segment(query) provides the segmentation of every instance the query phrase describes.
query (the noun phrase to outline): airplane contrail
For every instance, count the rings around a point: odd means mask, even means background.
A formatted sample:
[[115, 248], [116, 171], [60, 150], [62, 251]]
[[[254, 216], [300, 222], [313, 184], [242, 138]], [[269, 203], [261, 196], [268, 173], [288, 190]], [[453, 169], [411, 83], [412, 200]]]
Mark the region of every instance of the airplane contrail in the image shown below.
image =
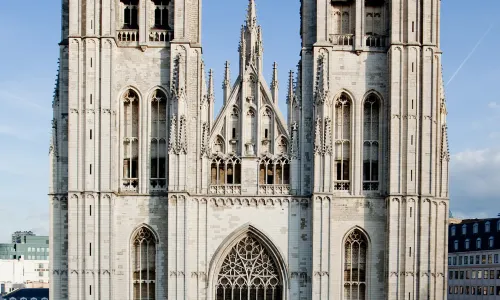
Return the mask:
[[485, 37], [486, 37], [493, 27], [493, 24], [490, 25], [490, 26], [479, 40], [472, 50], [468, 55], [463, 61], [458, 68], [451, 77], [446, 84], [446, 86], [450, 84], [453, 79], [455, 78], [462, 68], [470, 58], [472, 56], [483, 41]]

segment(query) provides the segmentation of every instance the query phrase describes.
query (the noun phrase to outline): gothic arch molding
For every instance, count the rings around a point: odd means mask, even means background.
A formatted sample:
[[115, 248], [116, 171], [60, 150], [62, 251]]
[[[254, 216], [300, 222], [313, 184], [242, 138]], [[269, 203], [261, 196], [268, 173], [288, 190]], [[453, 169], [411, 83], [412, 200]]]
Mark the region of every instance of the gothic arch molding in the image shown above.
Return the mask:
[[369, 89], [364, 95], [362, 99], [363, 99], [361, 104], [364, 105], [365, 101], [369, 98], [370, 95], [375, 95], [378, 99], [380, 102], [381, 107], [383, 107], [384, 103], [384, 98], [381, 93], [374, 89]]
[[271, 257], [276, 265], [279, 278], [282, 284], [282, 299], [289, 299], [288, 293], [289, 283], [289, 272], [280, 250], [274, 245], [276, 245], [269, 237], [269, 236], [252, 225], [247, 223], [234, 231], [225, 238], [216, 250], [209, 264], [208, 283], [208, 299], [212, 300], [216, 299], [216, 291], [215, 287], [219, 273], [224, 261], [235, 245], [246, 237], [251, 236], [257, 239]]
[[131, 234], [129, 237], [129, 243], [132, 244], [135, 236], [141, 228], [145, 228], [152, 232], [153, 235], [155, 239], [157, 246], [160, 242], [160, 238], [157, 232], [153, 228], [153, 227], [145, 223], [141, 223], [134, 227], [134, 230], [132, 230]]
[[147, 95], [147, 99], [151, 99], [153, 95], [156, 90], [159, 90], [164, 93], [167, 98], [167, 101], [170, 101], [172, 97], [170, 91], [169, 91], [163, 87], [158, 85], [154, 86], [149, 89], [148, 90], [146, 94]]
[[131, 90], [136, 93], [139, 99], [138, 100], [139, 104], [141, 104], [142, 103], [143, 95], [139, 90], [139, 89], [133, 86], [129, 85], [127, 86], [126, 86], [121, 89], [120, 90], [118, 94], [118, 103], [121, 103], [122, 99], [122, 98], [128, 90]]

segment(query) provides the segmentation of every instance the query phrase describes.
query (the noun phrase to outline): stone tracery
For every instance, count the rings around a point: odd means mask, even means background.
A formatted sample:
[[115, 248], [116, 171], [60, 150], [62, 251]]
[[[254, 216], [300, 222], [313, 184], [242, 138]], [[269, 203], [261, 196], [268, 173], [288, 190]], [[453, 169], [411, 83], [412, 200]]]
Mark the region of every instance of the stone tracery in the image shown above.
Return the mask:
[[282, 281], [279, 275], [279, 270], [276, 263], [268, 252], [258, 240], [253, 235], [248, 234], [235, 245], [225, 259], [219, 272], [216, 285], [216, 300], [277, 300], [282, 298], [282, 292], [283, 286]]

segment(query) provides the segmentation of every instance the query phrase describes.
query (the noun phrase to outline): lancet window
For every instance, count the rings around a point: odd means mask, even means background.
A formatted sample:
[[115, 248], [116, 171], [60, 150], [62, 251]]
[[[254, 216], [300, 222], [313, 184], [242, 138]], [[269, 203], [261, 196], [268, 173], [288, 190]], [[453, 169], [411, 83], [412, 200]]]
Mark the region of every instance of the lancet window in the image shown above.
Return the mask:
[[269, 153], [271, 148], [272, 134], [272, 128], [273, 115], [272, 111], [268, 108], [266, 108], [262, 114], [261, 130], [262, 148], [262, 153]]
[[355, 4], [355, 0], [332, 0], [333, 12], [333, 24], [334, 28], [333, 33], [336, 34], [354, 34], [354, 28]]
[[363, 232], [358, 229], [354, 229], [348, 236], [345, 241], [344, 248], [344, 300], [365, 300], [367, 287], [366, 278], [367, 255], [368, 245], [367, 239]]
[[335, 103], [335, 113], [336, 117], [335, 124], [335, 181], [334, 186], [335, 190], [350, 190], [350, 169], [351, 135], [351, 99], [343, 92], [337, 99]]
[[139, 181], [138, 171], [139, 165], [139, 96], [132, 90], [128, 90], [122, 98], [123, 102], [123, 167], [123, 189], [131, 191], [136, 191]]
[[263, 185], [276, 184], [289, 184], [290, 173], [290, 169], [289, 158], [282, 156], [276, 159], [272, 159], [268, 157], [261, 158], [259, 169], [259, 184]]
[[385, 10], [384, 0], [365, 0], [365, 25], [366, 46], [373, 47], [381, 47], [385, 46], [385, 41], [384, 36], [386, 35], [385, 16], [384, 12]]
[[123, 29], [138, 29], [138, 5], [139, 0], [121, 0], [121, 2], [123, 9]]
[[285, 155], [288, 154], [288, 143], [285, 137], [281, 137], [280, 139], [279, 137], [277, 148], [277, 154]]
[[132, 248], [133, 286], [133, 300], [152, 300], [156, 299], [155, 287], [156, 281], [156, 249], [157, 241], [153, 232], [149, 229], [145, 227], [141, 227], [135, 234], [133, 239]]
[[231, 250], [225, 259], [218, 274], [215, 290], [216, 295], [215, 300], [282, 300], [283, 284], [279, 272], [278, 266], [266, 248], [252, 235], [247, 235], [236, 244]]
[[212, 159], [211, 168], [211, 185], [237, 184], [241, 184], [241, 162], [239, 158], [235, 156], [230, 156], [226, 158], [220, 156], [216, 156]]
[[379, 190], [379, 167], [380, 133], [379, 129], [380, 123], [380, 102], [377, 96], [371, 94], [365, 101], [363, 111], [364, 109], [363, 138], [364, 136], [363, 147], [363, 190], [368, 191], [372, 190], [373, 191]]
[[151, 143], [150, 156], [151, 160], [150, 169], [150, 185], [152, 189], [162, 190], [167, 188], [167, 144], [168, 132], [167, 128], [168, 124], [167, 119], [168, 113], [167, 98], [164, 92], [160, 90], [156, 90], [153, 94], [151, 98]]
[[154, 28], [157, 29], [169, 30], [171, 29], [169, 21], [170, 7], [171, 0], [153, 0], [155, 8], [154, 13]]
[[237, 144], [237, 142], [239, 138], [239, 116], [240, 116], [238, 108], [234, 106], [231, 112], [230, 117], [230, 127], [229, 125], [230, 131], [230, 135], [231, 137], [230, 142], [231, 152], [233, 153], [237, 153], [238, 142]]

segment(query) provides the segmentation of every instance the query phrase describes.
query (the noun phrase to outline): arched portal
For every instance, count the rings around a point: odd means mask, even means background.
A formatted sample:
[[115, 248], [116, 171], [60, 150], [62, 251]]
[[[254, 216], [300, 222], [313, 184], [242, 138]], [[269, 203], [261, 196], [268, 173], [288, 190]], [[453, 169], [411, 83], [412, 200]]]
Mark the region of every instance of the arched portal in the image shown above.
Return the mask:
[[280, 270], [279, 263], [272, 253], [258, 237], [250, 232], [240, 235], [238, 240], [227, 253], [223, 261], [216, 277], [214, 291], [216, 300], [282, 300], [284, 288], [282, 270]]

